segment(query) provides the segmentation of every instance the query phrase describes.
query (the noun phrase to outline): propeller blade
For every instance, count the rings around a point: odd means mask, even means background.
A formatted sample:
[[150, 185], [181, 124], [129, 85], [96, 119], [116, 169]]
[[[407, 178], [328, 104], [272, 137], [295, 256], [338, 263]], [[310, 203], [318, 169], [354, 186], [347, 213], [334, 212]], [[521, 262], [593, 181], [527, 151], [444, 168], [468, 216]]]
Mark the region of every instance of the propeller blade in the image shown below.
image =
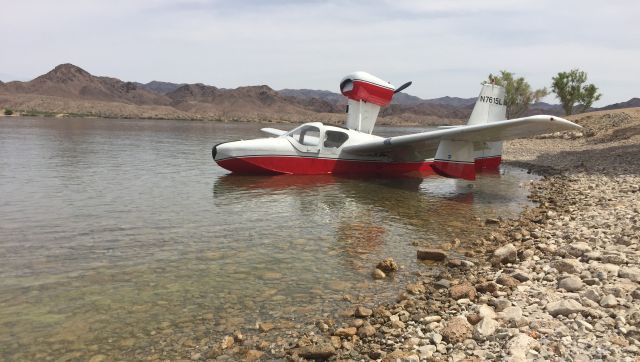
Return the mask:
[[412, 84], [412, 81], [410, 81], [406, 83], [397, 88], [394, 92], [395, 93], [393, 94], [398, 93], [407, 88]]

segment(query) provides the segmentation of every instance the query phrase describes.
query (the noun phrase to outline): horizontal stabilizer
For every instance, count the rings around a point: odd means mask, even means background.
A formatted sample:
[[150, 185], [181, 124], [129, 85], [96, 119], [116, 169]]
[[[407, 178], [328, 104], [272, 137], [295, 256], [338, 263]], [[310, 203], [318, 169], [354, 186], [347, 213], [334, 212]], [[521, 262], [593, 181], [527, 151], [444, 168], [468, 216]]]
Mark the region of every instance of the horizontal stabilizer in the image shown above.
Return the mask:
[[468, 180], [475, 180], [475, 175], [474, 152], [473, 142], [465, 141], [460, 141], [442, 140], [439, 144], [432, 167], [435, 172], [444, 177], [457, 178]]

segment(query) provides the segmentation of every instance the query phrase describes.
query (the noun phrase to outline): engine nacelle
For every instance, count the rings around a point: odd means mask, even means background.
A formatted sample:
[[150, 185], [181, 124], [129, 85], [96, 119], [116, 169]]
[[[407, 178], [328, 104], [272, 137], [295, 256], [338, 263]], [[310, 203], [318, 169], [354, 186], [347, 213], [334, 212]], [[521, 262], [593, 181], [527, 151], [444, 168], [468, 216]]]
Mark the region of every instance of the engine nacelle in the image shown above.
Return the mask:
[[385, 106], [389, 104], [393, 98], [395, 87], [389, 83], [363, 71], [358, 71], [344, 77], [340, 83], [340, 87], [341, 93], [350, 99], [356, 101], [363, 101], [369, 103], [373, 103], [379, 106]]

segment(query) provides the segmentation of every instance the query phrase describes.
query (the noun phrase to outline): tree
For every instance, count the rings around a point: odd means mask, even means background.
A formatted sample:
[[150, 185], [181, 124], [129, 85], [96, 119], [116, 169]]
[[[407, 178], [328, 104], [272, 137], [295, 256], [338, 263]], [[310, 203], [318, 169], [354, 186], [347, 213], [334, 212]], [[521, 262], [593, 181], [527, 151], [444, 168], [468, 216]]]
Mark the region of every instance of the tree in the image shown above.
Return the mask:
[[13, 115], [13, 111], [12, 110], [7, 108], [8, 109], [4, 109], [4, 115], [11, 116], [9, 115]]
[[572, 69], [571, 71], [558, 73], [557, 76], [552, 78], [552, 90], [560, 100], [566, 115], [572, 115], [576, 103], [580, 105], [578, 111], [583, 112], [592, 106], [592, 104], [600, 99], [602, 94], [598, 93], [598, 88], [593, 84], [585, 84], [587, 80], [587, 73], [578, 69]]
[[523, 77], [515, 78], [513, 73], [503, 70], [497, 75], [490, 74], [488, 80], [482, 84], [491, 83], [505, 87], [505, 104], [507, 108], [507, 119], [518, 117], [524, 115], [531, 104], [532, 104], [549, 94], [546, 88], [539, 89], [532, 91], [530, 85]]

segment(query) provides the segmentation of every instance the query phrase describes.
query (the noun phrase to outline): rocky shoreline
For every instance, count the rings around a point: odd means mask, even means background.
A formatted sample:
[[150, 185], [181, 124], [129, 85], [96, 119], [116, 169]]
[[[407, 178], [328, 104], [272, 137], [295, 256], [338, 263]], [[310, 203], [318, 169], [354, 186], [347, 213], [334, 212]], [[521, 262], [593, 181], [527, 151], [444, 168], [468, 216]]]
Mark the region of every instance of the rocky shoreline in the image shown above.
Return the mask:
[[[447, 252], [418, 250], [417, 259], [433, 259], [433, 268], [419, 273], [394, 302], [378, 305], [354, 304], [338, 317], [312, 321], [270, 335], [271, 325], [259, 325], [244, 335], [239, 331], [218, 341], [186, 350], [186, 357], [192, 360], [233, 360], [455, 361], [509, 360], [514, 361], [572, 360], [577, 361], [639, 361], [640, 354], [640, 109], [630, 109], [573, 118], [586, 129], [580, 134], [562, 134], [508, 143], [504, 161], [527, 167], [544, 176], [542, 180], [533, 182], [531, 199], [539, 206], [528, 209], [516, 220], [475, 220], [485, 224], [487, 233], [467, 245], [469, 259], [448, 258]], [[372, 278], [384, 278], [386, 273], [396, 273], [397, 265], [388, 259], [374, 268]]]

